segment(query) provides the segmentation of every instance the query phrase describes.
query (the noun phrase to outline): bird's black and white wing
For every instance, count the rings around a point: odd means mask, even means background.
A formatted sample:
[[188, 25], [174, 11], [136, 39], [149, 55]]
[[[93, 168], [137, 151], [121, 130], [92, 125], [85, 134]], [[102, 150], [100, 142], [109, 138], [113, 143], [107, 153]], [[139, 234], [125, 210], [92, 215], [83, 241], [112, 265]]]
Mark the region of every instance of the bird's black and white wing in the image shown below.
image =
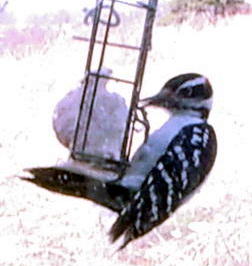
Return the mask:
[[121, 248], [125, 247], [130, 241], [143, 235], [161, 223], [171, 215], [183, 202], [204, 180], [211, 169], [215, 160], [217, 144], [215, 133], [212, 127], [206, 123], [185, 126], [171, 142], [165, 152], [157, 162], [154, 168], [150, 171], [140, 189], [134, 196], [130, 203], [123, 209], [118, 218], [112, 227], [110, 232], [112, 243], [124, 234], [124, 241]]

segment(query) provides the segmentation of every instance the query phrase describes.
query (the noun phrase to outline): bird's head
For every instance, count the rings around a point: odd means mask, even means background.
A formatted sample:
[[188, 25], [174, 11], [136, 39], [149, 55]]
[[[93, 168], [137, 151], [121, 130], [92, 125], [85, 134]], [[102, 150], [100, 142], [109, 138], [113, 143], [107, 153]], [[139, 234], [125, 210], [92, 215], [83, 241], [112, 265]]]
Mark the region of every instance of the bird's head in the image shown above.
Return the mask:
[[199, 74], [193, 73], [189, 73], [185, 74], [179, 75], [167, 81], [161, 90], [158, 94], [148, 98], [141, 100], [145, 107], [146, 106], [151, 105], [165, 108], [173, 113], [180, 112], [193, 112], [197, 114], [203, 118], [207, 118], [212, 106], [212, 95], [213, 93], [212, 88], [207, 78]]

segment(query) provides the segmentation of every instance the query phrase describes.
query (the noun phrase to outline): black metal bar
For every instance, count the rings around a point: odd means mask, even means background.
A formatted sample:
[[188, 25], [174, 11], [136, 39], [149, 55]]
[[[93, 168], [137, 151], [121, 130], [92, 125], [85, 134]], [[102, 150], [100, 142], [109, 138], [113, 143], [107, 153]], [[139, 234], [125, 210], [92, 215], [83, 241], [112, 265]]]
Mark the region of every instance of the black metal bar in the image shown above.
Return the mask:
[[[107, 45], [115, 47], [129, 49], [135, 50], [139, 50], [142, 48], [140, 47], [134, 46], [121, 44], [115, 43], [113, 43], [107, 42]], [[85, 41], [89, 42], [90, 40], [90, 39], [86, 37], [75, 36], [71, 37], [75, 40]], [[103, 44], [103, 41], [98, 40], [94, 41], [99, 44]]]
[[138, 58], [138, 62], [136, 72], [134, 86], [132, 94], [132, 98], [129, 112], [126, 124], [125, 134], [122, 147], [121, 154], [121, 158], [125, 158], [128, 160], [130, 155], [132, 143], [133, 139], [134, 127], [136, 120], [136, 111], [137, 103], [139, 99], [139, 95], [141, 90], [145, 64], [146, 64], [147, 55], [148, 51], [151, 46], [152, 29], [155, 16], [155, 8], [157, 5], [158, 0], [149, 0], [149, 6], [151, 7], [147, 12], [145, 19], [144, 30], [141, 44], [141, 48], [140, 53]]
[[[133, 136], [136, 119], [136, 111], [137, 103], [138, 102], [143, 80], [144, 70], [146, 64], [148, 51], [151, 47], [152, 34], [152, 30], [155, 17], [155, 10], [149, 10], [149, 12], [147, 12], [145, 22], [144, 33], [142, 41], [142, 46], [146, 49], [142, 49], [140, 53], [135, 79], [137, 84], [138, 84], [133, 91], [132, 103], [134, 110], [133, 108], [132, 116], [133, 116], [130, 135], [125, 157], [128, 159], [131, 152], [132, 144], [133, 140]], [[157, 5], [158, 0], [150, 0], [149, 3], [152, 7]], [[133, 104], [134, 99], [136, 102], [134, 103]]]
[[86, 63], [85, 76], [85, 83], [83, 89], [80, 106], [79, 105], [79, 109], [76, 126], [74, 134], [72, 149], [74, 151], [76, 147], [78, 135], [80, 127], [81, 113], [82, 115], [83, 106], [86, 96], [87, 89], [89, 82], [89, 75], [87, 75], [87, 72], [90, 71], [90, 66], [91, 66], [94, 48], [96, 38], [98, 27], [99, 19], [101, 12], [103, 0], [102, 0], [98, 6], [96, 13], [95, 12], [94, 22], [91, 34], [91, 38], [89, 46], [88, 54]]
[[103, 0], [101, 0], [97, 7], [94, 18], [93, 28], [92, 29], [90, 42], [89, 51], [86, 64], [86, 71], [90, 71], [90, 68], [92, 60], [94, 50], [94, 46], [96, 42], [96, 37], [99, 23], [100, 15], [101, 17], [101, 12], [102, 8]]
[[125, 153], [124, 158], [125, 156], [128, 160], [131, 152], [132, 143], [133, 141], [133, 137], [136, 120], [136, 111], [137, 103], [139, 99], [139, 95], [141, 90], [143, 77], [143, 72], [146, 61], [147, 53], [148, 52], [143, 50], [143, 53], [140, 54], [139, 59], [139, 64], [137, 68], [136, 79], [136, 85], [133, 90], [132, 103], [132, 117], [129, 123], [131, 122], [129, 133], [129, 139], [126, 141], [128, 141], [127, 146], [125, 149]]
[[[112, 13], [114, 6], [115, 0], [112, 0], [108, 20], [108, 24], [107, 24], [105, 33], [104, 40], [102, 48], [100, 60], [98, 68], [98, 73], [100, 73], [104, 59], [107, 41], [109, 32], [112, 15]], [[88, 114], [87, 121], [86, 129], [83, 140], [83, 144], [82, 148], [85, 149], [86, 143], [87, 143], [88, 133], [92, 116], [92, 112], [93, 110], [95, 97], [97, 90], [99, 78], [98, 76], [95, 81], [93, 94], [92, 97], [90, 107]], [[104, 2], [101, 2], [100, 9], [102, 8], [102, 3]]]
[[116, 81], [116, 82], [120, 82], [128, 84], [134, 84], [134, 82], [127, 80], [114, 77], [110, 76], [102, 75], [92, 72], [90, 72], [90, 75], [94, 76], [98, 76], [99, 78], [103, 78]]

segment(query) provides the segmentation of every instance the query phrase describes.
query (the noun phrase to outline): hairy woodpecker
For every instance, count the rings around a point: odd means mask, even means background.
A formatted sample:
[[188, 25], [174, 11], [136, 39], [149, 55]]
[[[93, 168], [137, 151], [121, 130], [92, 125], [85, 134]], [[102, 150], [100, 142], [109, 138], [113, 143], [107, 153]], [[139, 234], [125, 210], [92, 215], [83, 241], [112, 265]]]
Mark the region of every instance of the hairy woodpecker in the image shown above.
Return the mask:
[[110, 232], [112, 243], [124, 234], [124, 241], [121, 248], [125, 247], [129, 242], [145, 234], [166, 220], [185, 200], [192, 192], [202, 184], [213, 165], [215, 160], [217, 148], [216, 136], [213, 128], [206, 122], [212, 105], [212, 88], [207, 78], [201, 75], [194, 73], [189, 73], [174, 77], [166, 83], [157, 95], [144, 100], [146, 105], [152, 105], [162, 107], [166, 109], [170, 112], [170, 118], [163, 126], [149, 137], [147, 143], [141, 146], [133, 158], [131, 167], [125, 177], [120, 181], [123, 186], [132, 186], [134, 177], [138, 180], [142, 180], [141, 186], [131, 199], [127, 205], [121, 212], [118, 218], [112, 227]]
[[124, 235], [123, 243], [120, 248], [124, 248], [129, 242], [145, 234], [166, 220], [202, 183], [211, 169], [215, 161], [217, 146], [216, 136], [213, 127], [206, 122], [212, 105], [212, 88], [207, 78], [194, 72], [177, 76], [168, 81], [157, 95], [143, 100], [145, 106], [151, 105], [166, 108], [170, 113], [170, 118], [162, 127], [149, 136], [147, 142], [141, 145], [133, 157], [130, 166], [123, 177], [115, 181], [106, 182], [56, 167], [46, 168], [35, 168], [27, 169], [35, 178], [28, 180], [48, 189], [71, 195], [85, 197], [118, 212], [119, 216], [110, 231], [112, 243]]

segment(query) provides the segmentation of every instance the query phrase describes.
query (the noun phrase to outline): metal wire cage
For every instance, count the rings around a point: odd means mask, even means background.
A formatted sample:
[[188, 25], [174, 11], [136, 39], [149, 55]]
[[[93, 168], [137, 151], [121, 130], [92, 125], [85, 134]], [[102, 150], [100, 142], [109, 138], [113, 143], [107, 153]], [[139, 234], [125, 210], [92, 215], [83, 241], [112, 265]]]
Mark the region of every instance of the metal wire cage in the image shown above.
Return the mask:
[[[138, 103], [142, 85], [146, 61], [148, 52], [151, 48], [152, 31], [158, 0], [148, 0], [148, 2], [112, 0], [100, 0], [96, 2], [96, 6], [93, 10], [93, 21], [90, 39], [84, 37], [74, 36], [75, 39], [80, 40], [89, 41], [89, 46], [85, 69], [85, 78], [83, 84], [83, 91], [77, 119], [73, 142], [70, 156], [75, 160], [90, 162], [93, 166], [114, 171], [114, 172], [121, 173], [127, 165], [130, 157], [133, 138], [135, 130], [135, 125], [139, 118], [139, 110]], [[97, 100], [99, 93], [99, 82], [102, 80], [116, 81], [118, 88], [124, 84], [130, 87], [131, 97], [126, 116], [120, 118], [125, 120], [122, 129], [122, 134], [115, 136], [110, 132], [105, 133], [101, 124], [108, 122], [103, 119], [99, 119], [98, 116], [105, 112], [104, 109], [96, 111], [98, 105], [102, 105], [99, 102], [106, 99]], [[129, 6], [133, 8], [142, 9], [145, 15], [142, 34], [140, 44], [136, 46], [123, 43], [111, 42], [109, 38], [111, 31], [112, 18], [115, 13], [115, 6]], [[106, 74], [102, 70], [104, 66], [104, 60], [108, 47], [115, 49], [126, 49], [132, 53], [138, 53], [133, 79], [127, 79]], [[117, 141], [116, 154], [109, 155], [102, 151], [98, 150], [101, 142], [106, 140], [106, 134], [112, 136], [109, 141]], [[94, 60], [96, 45], [100, 45], [100, 53], [98, 63]], [[108, 3], [109, 7], [106, 23], [102, 17], [104, 5], [108, 10]], [[148, 129], [148, 123], [146, 122], [144, 110], [140, 110], [145, 124], [146, 136]], [[104, 30], [103, 38], [98, 37], [98, 28]], [[107, 113], [107, 120], [111, 119], [113, 124], [113, 114]], [[91, 140], [97, 134], [100, 141]], [[97, 123], [96, 127], [92, 126], [92, 123]], [[91, 71], [94, 67], [97, 71]], [[114, 129], [110, 124], [111, 131]]]

